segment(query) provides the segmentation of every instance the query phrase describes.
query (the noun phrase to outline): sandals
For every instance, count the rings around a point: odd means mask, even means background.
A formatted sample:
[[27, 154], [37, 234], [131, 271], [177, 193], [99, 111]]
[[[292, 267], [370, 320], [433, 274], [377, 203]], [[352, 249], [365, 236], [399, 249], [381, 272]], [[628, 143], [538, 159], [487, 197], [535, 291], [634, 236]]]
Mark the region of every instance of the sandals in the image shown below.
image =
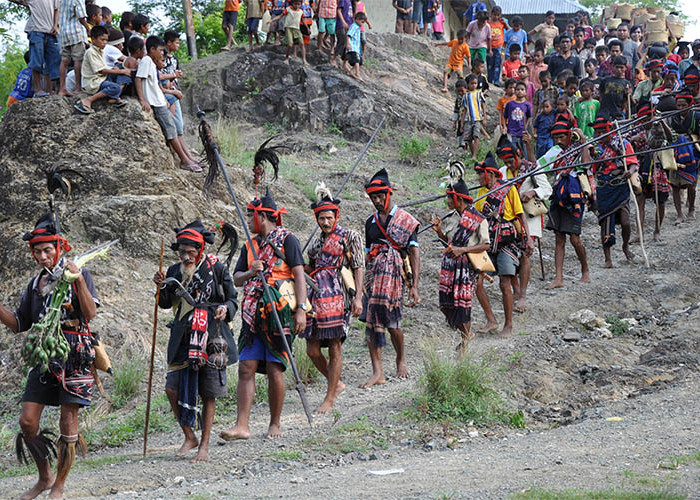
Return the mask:
[[111, 105], [113, 106], [113, 107], [118, 109], [122, 108], [126, 106], [127, 102], [123, 100], [119, 100]]
[[34, 98], [40, 98], [49, 97], [50, 94], [46, 92], [38, 92], [33, 95]]
[[93, 114], [94, 110], [91, 108], [87, 108], [83, 103], [79, 101], [74, 106], [74, 108], [82, 114], [86, 115]]
[[181, 165], [180, 167], [181, 169], [195, 173], [200, 173], [203, 171], [201, 167], [199, 165], [195, 164], [192, 164], [188, 165]]

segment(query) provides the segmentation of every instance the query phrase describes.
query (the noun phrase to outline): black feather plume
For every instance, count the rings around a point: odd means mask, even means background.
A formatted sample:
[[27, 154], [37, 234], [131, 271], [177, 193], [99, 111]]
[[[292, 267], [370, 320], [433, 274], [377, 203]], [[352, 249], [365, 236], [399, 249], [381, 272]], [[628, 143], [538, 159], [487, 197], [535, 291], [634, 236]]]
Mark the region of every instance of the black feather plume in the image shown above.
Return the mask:
[[217, 255], [224, 246], [228, 244], [229, 248], [226, 260], [226, 266], [230, 268], [231, 263], [238, 249], [239, 237], [235, 227], [227, 222], [226, 222], [219, 226], [219, 228], [223, 236], [223, 239], [217, 250]]
[[47, 187], [49, 194], [53, 194], [55, 191], [59, 190], [63, 193], [65, 197], [70, 197], [73, 190], [73, 181], [72, 183], [69, 176], [76, 176], [82, 178], [84, 178], [82, 174], [75, 170], [67, 168], [60, 169], [58, 163], [55, 163], [46, 170]]
[[279, 168], [279, 158], [277, 152], [290, 149], [285, 145], [267, 146], [271, 141], [278, 136], [273, 136], [266, 140], [258, 149], [254, 157], [255, 168], [261, 168], [264, 176], [265, 163], [268, 163], [273, 169], [273, 176], [271, 180], [273, 181], [278, 178]]
[[219, 168], [217, 156], [219, 149], [219, 147], [213, 135], [211, 128], [207, 122], [202, 119], [199, 126], [199, 134], [204, 150], [205, 161], [208, 166], [208, 171], [203, 186], [203, 191], [206, 197], [210, 198], [211, 194], [211, 190], [219, 175]]

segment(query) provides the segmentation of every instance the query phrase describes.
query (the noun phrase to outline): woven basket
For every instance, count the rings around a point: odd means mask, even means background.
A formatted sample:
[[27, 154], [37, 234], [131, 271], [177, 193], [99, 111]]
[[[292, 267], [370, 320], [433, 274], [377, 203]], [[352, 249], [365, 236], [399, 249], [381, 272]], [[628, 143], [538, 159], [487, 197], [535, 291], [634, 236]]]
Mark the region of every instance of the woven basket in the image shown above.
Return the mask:
[[663, 42], [667, 44], [669, 35], [667, 31], [660, 31], [656, 32], [646, 32], [646, 40], [649, 45], [655, 42]]
[[620, 24], [622, 23], [622, 19], [618, 18], [611, 18], [606, 21], [606, 26], [609, 30], [613, 30], [617, 29]]
[[644, 11], [634, 17], [633, 22], [634, 25], [644, 26], [648, 20], [652, 19], [653, 17], [652, 15]]
[[605, 7], [603, 17], [606, 20], [615, 17], [615, 13], [617, 8], [617, 4], [612, 4], [610, 5]]
[[665, 21], [660, 20], [656, 19], [649, 19], [645, 24], [645, 32], [661, 32], [666, 30], [666, 26]]
[[618, 4], [616, 12], [616, 17], [620, 18], [620, 19], [628, 21], [632, 19], [632, 12], [635, 8], [635, 6], [631, 4], [626, 3]]
[[659, 8], [655, 13], [655, 16], [658, 20], [665, 21], [667, 15], [665, 11], [664, 10]]
[[684, 24], [681, 20], [674, 22], [669, 20], [667, 23], [671, 34], [674, 38], [681, 39], [685, 35], [684, 28]]

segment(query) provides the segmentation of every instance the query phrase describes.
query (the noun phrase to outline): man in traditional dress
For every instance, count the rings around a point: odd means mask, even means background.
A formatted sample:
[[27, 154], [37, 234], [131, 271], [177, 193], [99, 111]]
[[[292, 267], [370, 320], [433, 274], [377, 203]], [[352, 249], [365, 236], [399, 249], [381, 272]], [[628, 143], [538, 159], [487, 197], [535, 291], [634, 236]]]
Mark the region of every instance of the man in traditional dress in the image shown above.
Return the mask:
[[[238, 308], [236, 291], [228, 269], [213, 255], [204, 254], [205, 245], [214, 243], [214, 233], [205, 229], [199, 219], [176, 230], [176, 241], [171, 247], [179, 256], [180, 262], [170, 266], [165, 274], [157, 272], [153, 281], [160, 286], [166, 278], [173, 278], [183, 285], [196, 304], [190, 304], [179, 295], [179, 287], [174, 283], [164, 284], [159, 297], [159, 306], [166, 309], [172, 308], [175, 312], [167, 350], [168, 369], [166, 379], [165, 390], [174, 413], [183, 431], [185, 440], [175, 456], [185, 456], [189, 450], [199, 446], [194, 462], [208, 461], [209, 439], [215, 412], [215, 399], [227, 395], [226, 376], [226, 366], [237, 362], [237, 349], [228, 324], [233, 318]], [[197, 414], [197, 398], [199, 394], [203, 403], [201, 441], [197, 440], [194, 431]]]
[[[286, 209], [279, 209], [269, 191], [261, 198], [256, 198], [247, 205], [248, 227], [254, 235], [252, 250], [248, 242], [243, 247], [234, 271], [234, 285], [244, 287], [241, 310], [242, 324], [239, 340], [239, 362], [237, 395], [238, 407], [237, 421], [233, 428], [223, 431], [220, 435], [224, 440], [246, 439], [250, 437], [250, 414], [255, 392], [255, 372], [267, 374], [269, 386], [268, 393], [270, 412], [270, 421], [267, 434], [268, 438], [278, 438], [282, 436], [280, 421], [285, 392], [284, 372], [290, 362], [291, 353], [286, 351], [270, 307], [276, 307], [290, 350], [295, 335], [301, 334], [306, 329], [307, 297], [303, 255], [297, 238], [286, 228], [282, 226], [282, 214], [286, 213]], [[278, 290], [293, 279], [293, 295], [297, 306], [294, 311]], [[260, 271], [270, 287], [273, 303], [265, 296]]]
[[391, 340], [396, 352], [397, 378], [408, 378], [409, 374], [405, 359], [403, 334], [401, 326], [404, 284], [409, 287], [409, 305], [414, 305], [420, 301], [418, 286], [420, 274], [420, 257], [417, 236], [418, 221], [407, 212], [396, 206], [391, 199], [393, 191], [386, 170], [381, 168], [364, 187], [376, 210], [365, 222], [365, 237], [367, 257], [367, 268], [363, 298], [363, 310], [360, 318], [366, 325], [365, 332], [374, 374], [360, 387], [365, 388], [373, 385], [386, 383], [382, 367], [381, 350], [386, 344], [385, 329], [389, 330]]
[[587, 175], [585, 171], [579, 174], [572, 168], [565, 168], [570, 165], [591, 160], [587, 148], [581, 148], [581, 141], [585, 136], [581, 130], [573, 127], [573, 124], [561, 116], [551, 128], [551, 134], [554, 141], [562, 150], [551, 168], [559, 169], [555, 175], [548, 213], [547, 229], [554, 231], [555, 235], [555, 280], [545, 288], [550, 289], [564, 287], [563, 272], [567, 234], [581, 266], [581, 282], [586, 283], [590, 282], [586, 251], [580, 237], [583, 217], [588, 189], [581, 186], [579, 175], [584, 179], [584, 183], [589, 186]]
[[[47, 313], [53, 292], [44, 290], [49, 284], [50, 272], [59, 267], [79, 275], [69, 288], [61, 310], [61, 330], [71, 348], [66, 361], [58, 357], [47, 360], [48, 370], [43, 372], [39, 366], [31, 367], [22, 399], [20, 422], [21, 431], [17, 438], [18, 456], [25, 445], [37, 466], [40, 477], [34, 487], [22, 495], [22, 499], [33, 499], [50, 488], [49, 498], [63, 498], [65, 483], [76, 455], [76, 443], [86, 452], [85, 441], [78, 435], [78, 409], [90, 405], [94, 382], [91, 369], [95, 356], [92, 337], [88, 323], [95, 317], [99, 303], [90, 272], [86, 269], [81, 270], [71, 261], [65, 258], [63, 254], [71, 250], [68, 241], [58, 233], [53, 216], [47, 213], [36, 224], [34, 230], [25, 234], [23, 239], [28, 242], [31, 253], [41, 270], [28, 284], [17, 309], [12, 313], [0, 304], [0, 321], [13, 332], [26, 332]], [[50, 431], [39, 432], [41, 416], [46, 405], [60, 407], [57, 475], [52, 474], [50, 463], [51, 452], [56, 453]]]
[[[525, 178], [515, 184], [520, 196], [530, 236], [534, 244], [535, 238], [542, 238], [543, 214], [528, 213], [528, 207], [533, 210], [532, 205], [537, 199], [544, 205], [544, 200], [548, 199], [552, 192], [552, 188], [545, 173], [543, 172]], [[537, 168], [537, 164], [522, 158], [522, 152], [511, 143], [506, 136], [502, 136], [498, 144], [497, 155], [506, 165], [500, 169], [502, 175], [507, 180], [527, 174]], [[518, 274], [518, 285], [514, 308], [516, 312], [525, 312], [527, 305], [527, 289], [530, 277], [530, 256], [527, 252], [523, 252], [520, 258], [520, 264]], [[523, 135], [523, 140], [530, 158], [535, 158], [531, 135], [526, 132]]]
[[[364, 254], [361, 237], [358, 232], [344, 228], [337, 223], [340, 217], [339, 200], [334, 198], [322, 182], [316, 189], [319, 200], [311, 205], [321, 232], [312, 242], [308, 251], [308, 271], [317, 283], [318, 291], [309, 292], [313, 312], [313, 316], [307, 319], [307, 329], [301, 336], [307, 340], [307, 354], [318, 369], [327, 378], [328, 386], [325, 398], [317, 413], [327, 413], [332, 410], [337, 397], [346, 387], [341, 381], [342, 359], [341, 346], [348, 334], [350, 314], [358, 318], [362, 310], [362, 297], [352, 285], [345, 282], [341, 273], [351, 272], [355, 283], [362, 285], [364, 273]], [[328, 347], [328, 359], [322, 354], [321, 347]]]
[[[477, 193], [477, 197], [489, 194], [475, 203], [477, 210], [486, 216], [489, 222], [489, 233], [491, 244], [490, 255], [499, 277], [499, 284], [502, 294], [505, 319], [504, 326], [499, 335], [506, 338], [512, 334], [513, 322], [513, 280], [516, 275], [521, 255], [525, 253], [531, 255], [534, 247], [517, 189], [513, 184], [498, 188], [502, 183], [502, 175], [492, 153], [488, 152], [484, 162], [475, 165], [481, 187]], [[489, 333], [495, 331], [498, 325], [483, 284], [483, 277], [479, 277], [477, 288], [477, 296], [487, 318], [487, 325], [476, 333]]]
[[460, 214], [459, 224], [451, 236], [447, 236], [442, 230], [441, 219], [434, 220], [432, 228], [447, 247], [442, 255], [439, 291], [439, 305], [450, 327], [460, 331], [461, 340], [456, 349], [460, 354], [466, 350], [468, 342], [475, 336], [470, 330], [471, 322], [472, 299], [475, 291], [479, 273], [469, 261], [468, 254], [489, 251], [489, 234], [488, 221], [472, 205], [473, 200], [464, 181], [460, 179], [447, 187], [446, 191], [448, 207]]
[[[694, 219], [694, 213], [698, 172], [697, 158], [698, 150], [698, 145], [688, 145], [689, 139], [693, 140], [697, 139], [700, 132], [700, 112], [688, 108], [695, 104], [695, 99], [692, 91], [687, 88], [681, 88], [675, 96], [676, 108], [684, 111], [678, 115], [672, 117], [672, 126], [679, 135], [673, 144], [675, 146], [674, 152], [678, 170], [669, 172], [668, 177], [672, 190], [673, 201], [677, 214], [676, 224], [682, 223], [689, 219]], [[688, 210], [687, 218], [682, 214], [681, 191], [686, 189]]]
[[616, 159], [609, 159], [617, 156], [635, 154], [631, 143], [615, 134], [605, 135], [612, 130], [613, 125], [605, 116], [600, 116], [590, 125], [594, 130], [594, 137], [599, 139], [593, 149], [593, 160], [597, 162], [592, 166], [596, 187], [596, 203], [598, 214], [598, 221], [601, 227], [601, 237], [605, 259], [605, 268], [612, 268], [611, 248], [616, 242], [615, 226], [620, 223], [623, 241], [622, 249], [628, 261], [632, 261], [634, 257], [629, 248], [631, 231], [629, 202], [630, 196], [630, 189], [628, 180], [637, 169], [638, 161], [635, 156]]

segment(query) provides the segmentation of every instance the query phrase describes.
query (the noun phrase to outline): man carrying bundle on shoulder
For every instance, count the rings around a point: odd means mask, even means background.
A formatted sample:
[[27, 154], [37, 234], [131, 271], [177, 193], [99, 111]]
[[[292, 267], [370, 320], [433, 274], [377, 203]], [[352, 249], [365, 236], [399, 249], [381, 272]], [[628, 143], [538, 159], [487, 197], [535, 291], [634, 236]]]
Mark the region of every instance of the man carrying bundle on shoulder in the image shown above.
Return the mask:
[[[488, 195], [475, 203], [477, 210], [486, 216], [489, 222], [489, 234], [491, 242], [490, 255], [499, 277], [499, 285], [502, 293], [505, 319], [504, 326], [499, 335], [506, 338], [512, 334], [513, 322], [513, 280], [517, 273], [520, 259], [523, 252], [530, 256], [534, 248], [520, 198], [516, 187], [512, 185], [500, 187], [503, 182], [502, 175], [492, 153], [488, 152], [484, 162], [476, 164], [475, 168], [481, 185], [476, 197]], [[487, 325], [476, 333], [490, 333], [497, 330], [498, 325], [483, 284], [483, 278], [479, 278], [477, 289], [477, 296], [487, 318]]]
[[[345, 388], [345, 384], [340, 380], [342, 368], [342, 358], [341, 347], [348, 333], [350, 315], [357, 317], [362, 313], [362, 296], [357, 291], [357, 285], [362, 286], [364, 273], [364, 254], [361, 237], [359, 233], [339, 225], [340, 211], [340, 200], [334, 198], [323, 182], [316, 189], [318, 201], [310, 205], [321, 232], [309, 245], [307, 270], [317, 283], [318, 291], [309, 291], [314, 316], [307, 319], [307, 330], [299, 336], [307, 340], [307, 354], [318, 369], [329, 382], [325, 398], [317, 413], [327, 413], [332, 410], [337, 397]], [[321, 351], [324, 346], [328, 348], [329, 360], [325, 357]]]
[[[306, 313], [310, 312], [306, 302], [307, 295], [304, 273], [304, 261], [298, 239], [282, 223], [282, 214], [286, 213], [286, 209], [278, 209], [274, 199], [268, 190], [264, 197], [255, 199], [247, 205], [248, 228], [257, 236], [252, 239], [257, 260], [247, 241], [243, 247], [234, 271], [234, 285], [244, 287], [241, 309], [242, 325], [238, 344], [240, 353], [237, 390], [238, 414], [234, 428], [223, 431], [220, 435], [224, 440], [248, 439], [250, 435], [250, 414], [255, 392], [255, 372], [267, 374], [269, 386], [268, 393], [270, 413], [270, 420], [267, 438], [278, 438], [282, 436], [280, 421], [285, 392], [284, 372], [291, 360], [290, 353], [285, 350], [281, 335], [277, 329], [271, 309], [276, 306], [290, 349], [295, 335], [301, 334], [306, 329]], [[275, 303], [270, 303], [263, 290], [263, 284], [259, 277], [261, 270], [268, 283]], [[281, 295], [280, 289], [291, 284], [293, 291], [287, 298]], [[297, 308], [293, 310], [290, 300], [294, 301]]]
[[450, 327], [460, 331], [461, 340], [456, 349], [459, 354], [466, 350], [468, 342], [474, 338], [474, 334], [470, 331], [471, 321], [472, 300], [480, 273], [470, 262], [468, 254], [489, 251], [489, 234], [488, 221], [472, 205], [473, 200], [464, 181], [460, 179], [447, 187], [446, 191], [448, 207], [460, 214], [458, 226], [452, 235], [446, 235], [442, 229], [441, 219], [434, 220], [432, 228], [446, 246], [442, 256], [439, 291], [439, 305]]
[[391, 199], [393, 191], [386, 170], [381, 168], [365, 186], [365, 191], [369, 196], [376, 211], [365, 222], [365, 234], [367, 267], [363, 299], [363, 311], [359, 319], [366, 324], [365, 332], [371, 358], [373, 373], [370, 379], [360, 387], [367, 388], [373, 385], [386, 383], [382, 368], [381, 350], [386, 344], [385, 329], [389, 330], [391, 340], [396, 352], [397, 378], [409, 378], [409, 372], [406, 365], [403, 336], [401, 325], [404, 284], [409, 287], [409, 307], [420, 302], [418, 287], [420, 273], [420, 258], [417, 231], [419, 223], [412, 215], [396, 206]]
[[[174, 312], [167, 352], [168, 367], [165, 388], [171, 407], [183, 431], [185, 440], [175, 456], [185, 456], [189, 450], [199, 446], [198, 453], [193, 462], [208, 461], [209, 439], [214, 419], [216, 399], [227, 395], [226, 376], [226, 366], [237, 362], [237, 349], [228, 324], [233, 318], [238, 309], [237, 294], [228, 270], [215, 256], [204, 254], [205, 244], [214, 244], [214, 233], [205, 229], [199, 219], [176, 230], [176, 241], [171, 247], [178, 255], [180, 262], [170, 265], [165, 274], [157, 271], [153, 282], [162, 287], [159, 297], [159, 307], [166, 309], [172, 308]], [[197, 440], [194, 431], [197, 418], [197, 398], [198, 394], [203, 402], [201, 441]], [[162, 284], [168, 277], [177, 280], [193, 299], [194, 304], [189, 304], [179, 293], [179, 287], [173, 282]]]

